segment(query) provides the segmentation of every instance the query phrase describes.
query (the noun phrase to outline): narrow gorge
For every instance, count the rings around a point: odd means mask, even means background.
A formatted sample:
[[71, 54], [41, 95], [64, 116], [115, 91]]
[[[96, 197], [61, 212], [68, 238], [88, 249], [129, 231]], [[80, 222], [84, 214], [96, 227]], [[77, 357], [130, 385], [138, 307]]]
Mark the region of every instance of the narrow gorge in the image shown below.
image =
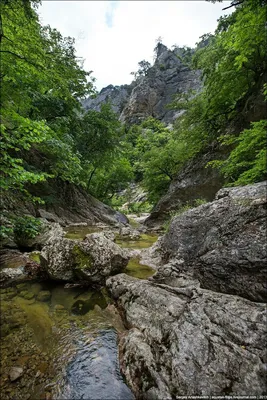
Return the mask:
[[[76, 52], [74, 39], [43, 23], [39, 13], [43, 8], [38, 0], [5, 0], [0, 6], [1, 81], [0, 268], [0, 394], [1, 400], [173, 400], [181, 398], [266, 398], [267, 276], [266, 219], [267, 190], [266, 171], [266, 135], [267, 123], [266, 2], [262, 0], [232, 0], [222, 6], [215, 33], [203, 33], [194, 47], [175, 45], [167, 47], [160, 36], [155, 42], [153, 63], [140, 61], [130, 83], [96, 88], [94, 78]], [[114, 13], [124, 4], [101, 2], [100, 16], [104, 9], [107, 27], [112, 30]], [[130, 45], [125, 47], [125, 54], [120, 54], [120, 67], [126, 59]], [[105, 68], [108, 77], [112, 72], [106, 55]], [[97, 7], [85, 2], [76, 7]], [[68, 15], [67, 6], [59, 20]], [[87, 54], [96, 58], [93, 48]], [[189, 2], [180, 2], [187, 8]]]

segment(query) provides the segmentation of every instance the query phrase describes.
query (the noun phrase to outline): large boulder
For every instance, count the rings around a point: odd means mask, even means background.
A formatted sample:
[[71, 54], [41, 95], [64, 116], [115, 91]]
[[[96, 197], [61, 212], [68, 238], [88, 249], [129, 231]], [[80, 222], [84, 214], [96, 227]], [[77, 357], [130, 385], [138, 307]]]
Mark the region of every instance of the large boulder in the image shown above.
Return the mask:
[[201, 287], [220, 292], [239, 295], [254, 301], [266, 301], [267, 256], [266, 251], [266, 182], [241, 187], [221, 189], [218, 193], [215, 201], [205, 204], [181, 214], [173, 219], [167, 233], [162, 237], [157, 246], [157, 255], [161, 252], [162, 264], [167, 264], [160, 267], [154, 279], [165, 280], [168, 275], [171, 280], [182, 273], [190, 274], [199, 280]]
[[40, 258], [41, 264], [47, 272], [51, 279], [69, 281], [85, 280], [93, 284], [101, 284], [105, 283], [105, 279], [109, 276], [123, 271], [129, 260], [128, 254], [112, 241], [111, 235], [103, 233], [94, 233], [87, 235], [83, 241], [70, 240], [65, 238], [62, 228], [59, 225], [57, 229], [50, 238], [41, 253]]
[[264, 304], [252, 302], [237, 296], [217, 293], [197, 287], [193, 280], [184, 279], [176, 288], [167, 285], [133, 278], [123, 274], [107, 279], [107, 285], [118, 306], [123, 312], [129, 331], [120, 338], [120, 358], [122, 370], [137, 398], [159, 400], [175, 399], [179, 396], [203, 396], [250, 395], [257, 396], [266, 394], [266, 354], [265, 350], [266, 340], [266, 310]]

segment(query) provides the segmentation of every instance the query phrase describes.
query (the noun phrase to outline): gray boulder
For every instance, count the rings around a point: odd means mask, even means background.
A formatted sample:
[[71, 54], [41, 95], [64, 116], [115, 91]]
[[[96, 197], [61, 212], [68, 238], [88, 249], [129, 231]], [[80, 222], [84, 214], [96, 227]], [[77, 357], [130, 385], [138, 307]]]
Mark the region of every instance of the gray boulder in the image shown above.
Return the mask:
[[0, 288], [10, 286], [11, 284], [23, 282], [28, 280], [29, 279], [28, 275], [25, 271], [24, 267], [18, 267], [14, 268], [5, 268], [0, 271]]
[[195, 287], [193, 280], [184, 279], [180, 286], [173, 287], [163, 284], [136, 279], [123, 274], [107, 279], [107, 285], [118, 306], [123, 312], [129, 331], [122, 336], [120, 342], [120, 359], [122, 370], [128, 383], [138, 398], [156, 400], [174, 399], [179, 396], [200, 396], [251, 395], [256, 396], [266, 394], [266, 354], [265, 350], [266, 324], [266, 312], [264, 304], [252, 302], [237, 296], [217, 293]]
[[183, 273], [190, 274], [199, 280], [201, 287], [220, 292], [239, 295], [254, 301], [266, 301], [267, 256], [266, 251], [266, 182], [262, 182], [242, 187], [222, 189], [218, 193], [215, 201], [200, 206], [183, 213], [172, 220], [169, 230], [160, 240], [157, 245], [157, 255], [161, 252], [161, 263], [166, 265], [161, 266], [154, 278], [160, 280], [165, 280], [168, 275], [172, 278]]
[[105, 283], [105, 279], [109, 276], [123, 271], [129, 260], [128, 254], [112, 241], [113, 238], [104, 233], [94, 233], [87, 235], [83, 241], [70, 240], [65, 238], [62, 228], [58, 226], [57, 231], [54, 231], [54, 235], [48, 240], [47, 244], [43, 249], [40, 256], [41, 266], [43, 266], [51, 279], [69, 281], [85, 280], [91, 283], [100, 284]]

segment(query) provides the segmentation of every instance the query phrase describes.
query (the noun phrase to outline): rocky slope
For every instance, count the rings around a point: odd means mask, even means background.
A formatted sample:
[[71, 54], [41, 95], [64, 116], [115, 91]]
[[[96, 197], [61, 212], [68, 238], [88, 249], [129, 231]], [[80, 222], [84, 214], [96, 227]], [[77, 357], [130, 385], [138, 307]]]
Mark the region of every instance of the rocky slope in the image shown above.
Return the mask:
[[140, 281], [122, 274], [107, 279], [109, 289], [124, 317], [129, 330], [120, 340], [120, 358], [123, 371], [138, 399], [173, 399], [179, 396], [200, 395], [204, 396], [247, 395], [266, 395], [266, 303], [266, 247], [265, 242], [266, 204], [266, 182], [258, 184], [219, 191], [214, 201], [191, 210], [173, 219], [169, 231], [154, 245], [150, 254], [160, 266], [156, 274], [147, 281]]
[[32, 194], [39, 197], [46, 202], [44, 206], [37, 203], [28, 202], [18, 196], [14, 196], [5, 198], [3, 195], [1, 206], [4, 211], [10, 211], [20, 215], [31, 215], [43, 218], [51, 222], [57, 222], [64, 226], [69, 224], [85, 222], [89, 225], [94, 225], [98, 223], [109, 225], [114, 225], [127, 224], [128, 220], [124, 215], [114, 210], [89, 194], [80, 187], [65, 181], [57, 180], [50, 180], [41, 184], [36, 184], [32, 190]]
[[156, 51], [156, 56], [154, 65], [149, 69], [145, 75], [140, 77], [130, 85], [114, 86], [110, 85], [102, 90], [95, 98], [89, 98], [82, 102], [85, 109], [92, 109], [99, 110], [102, 103], [110, 101], [114, 111], [120, 115], [120, 121], [128, 123], [137, 123], [151, 116], [159, 119], [166, 123], [171, 123], [175, 119], [177, 112], [173, 110], [167, 110], [165, 106], [173, 100], [173, 96], [179, 92], [186, 92], [190, 90], [199, 90], [201, 86], [200, 79], [200, 71], [193, 71], [181, 60], [182, 54], [182, 49], [176, 48], [172, 51], [168, 49], [164, 44], [158, 43]]
[[218, 190], [222, 187], [224, 180], [223, 178], [217, 170], [211, 167], [206, 167], [207, 163], [212, 160], [225, 158], [226, 154], [218, 149], [211, 149], [206, 149], [205, 154], [200, 154], [186, 164], [184, 166], [171, 183], [167, 191], [153, 208], [149, 216], [145, 222], [145, 225], [150, 228], [160, 228], [166, 219], [168, 219], [170, 212], [174, 212], [186, 204], [193, 204], [195, 200], [200, 199], [206, 201], [212, 201], [214, 198]]

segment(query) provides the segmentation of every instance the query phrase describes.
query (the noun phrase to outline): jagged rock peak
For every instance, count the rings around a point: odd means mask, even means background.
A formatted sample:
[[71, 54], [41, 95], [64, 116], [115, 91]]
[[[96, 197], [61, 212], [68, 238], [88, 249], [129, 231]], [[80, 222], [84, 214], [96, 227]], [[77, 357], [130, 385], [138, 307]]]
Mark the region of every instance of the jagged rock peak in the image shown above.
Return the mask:
[[157, 59], [163, 52], [168, 51], [168, 50], [167, 46], [166, 46], [163, 44], [159, 42], [156, 47], [155, 50]]
[[177, 116], [177, 112], [173, 110], [169, 110], [165, 107], [173, 101], [174, 96], [178, 93], [185, 92], [192, 90], [200, 90], [201, 86], [200, 75], [200, 71], [193, 71], [187, 64], [182, 61], [184, 53], [184, 48], [174, 47], [173, 51], [169, 49], [164, 44], [158, 43], [155, 49], [156, 58], [153, 66], [135, 80], [129, 85], [114, 86], [110, 85], [102, 89], [98, 95], [94, 98], [88, 98], [82, 103], [85, 109], [93, 109], [99, 111], [102, 103], [110, 102], [114, 111], [118, 114], [121, 121], [128, 124], [139, 123], [151, 116], [163, 121], [167, 124], [172, 123]]

